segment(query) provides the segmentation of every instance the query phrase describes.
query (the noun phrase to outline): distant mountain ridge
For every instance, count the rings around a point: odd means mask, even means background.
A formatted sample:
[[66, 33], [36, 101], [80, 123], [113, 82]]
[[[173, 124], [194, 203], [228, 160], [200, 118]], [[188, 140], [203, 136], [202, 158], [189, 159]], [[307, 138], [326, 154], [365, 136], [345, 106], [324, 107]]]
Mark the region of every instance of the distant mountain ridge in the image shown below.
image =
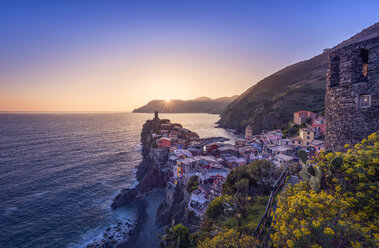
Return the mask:
[[202, 113], [219, 114], [233, 101], [239, 96], [237, 95], [229, 97], [224, 97], [213, 99], [204, 96], [200, 97], [190, 100], [172, 100], [168, 101], [164, 100], [152, 100], [147, 104], [139, 108], [133, 110], [133, 113], [151, 113], [155, 111], [158, 111], [162, 113]]
[[229, 105], [221, 114], [221, 118], [218, 123], [220, 127], [236, 129], [238, 132], [242, 132], [247, 125], [251, 125], [254, 133], [258, 133], [264, 130], [276, 129], [285, 124], [292, 119], [293, 113], [300, 110], [323, 111], [324, 105], [327, 62], [329, 53], [334, 50], [352, 43], [372, 38], [379, 36], [379, 23], [376, 23], [350, 38], [330, 49], [325, 49], [323, 53], [308, 60], [302, 61], [289, 66], [263, 79], [248, 89]]

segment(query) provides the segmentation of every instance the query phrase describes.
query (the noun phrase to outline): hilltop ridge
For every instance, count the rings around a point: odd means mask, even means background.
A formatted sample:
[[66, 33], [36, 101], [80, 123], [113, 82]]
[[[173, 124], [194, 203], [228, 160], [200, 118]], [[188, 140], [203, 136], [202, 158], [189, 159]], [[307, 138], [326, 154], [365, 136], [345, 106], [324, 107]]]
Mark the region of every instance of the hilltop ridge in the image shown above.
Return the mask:
[[224, 97], [213, 99], [204, 96], [189, 100], [179, 100], [177, 99], [168, 101], [166, 100], [153, 100], [143, 106], [133, 110], [133, 113], [153, 113], [154, 111], [158, 111], [161, 113], [200, 113], [219, 114], [234, 100], [238, 97], [237, 95], [229, 97]]

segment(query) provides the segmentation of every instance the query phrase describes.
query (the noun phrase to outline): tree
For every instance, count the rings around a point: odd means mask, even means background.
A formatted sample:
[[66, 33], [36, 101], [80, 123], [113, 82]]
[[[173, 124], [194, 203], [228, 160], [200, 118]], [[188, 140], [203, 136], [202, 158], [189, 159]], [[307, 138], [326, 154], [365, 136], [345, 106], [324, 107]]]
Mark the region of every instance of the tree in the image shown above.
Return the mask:
[[164, 242], [160, 242], [159, 246], [161, 247], [159, 248], [189, 248], [191, 247], [190, 242], [189, 229], [185, 226], [181, 224], [176, 225], [170, 228], [166, 226], [165, 229], [166, 234], [160, 237]]
[[183, 248], [189, 248], [190, 246], [189, 229], [181, 224], [179, 224], [174, 227], [173, 232], [174, 239], [176, 242], [176, 246], [174, 247]]
[[256, 181], [253, 179], [248, 171], [248, 167], [246, 164], [245, 166], [241, 166], [231, 171], [229, 175], [227, 177], [226, 181], [223, 185], [223, 192], [224, 194], [233, 195], [237, 193], [237, 192], [245, 195], [248, 194], [249, 190], [251, 187], [256, 185]]
[[189, 181], [186, 187], [186, 191], [190, 194], [195, 190], [197, 189], [199, 184], [198, 181], [198, 176], [192, 176]]
[[240, 180], [236, 182], [235, 187], [236, 188], [238, 193], [241, 193], [245, 195], [248, 194], [249, 186], [249, 180], [245, 178], [244, 178], [240, 179]]
[[276, 174], [276, 169], [275, 165], [271, 162], [266, 160], [254, 160], [253, 162], [249, 164], [248, 171], [250, 176], [260, 185], [261, 185], [262, 190], [264, 193], [268, 193], [270, 191], [271, 181], [272, 178], [275, 178]]

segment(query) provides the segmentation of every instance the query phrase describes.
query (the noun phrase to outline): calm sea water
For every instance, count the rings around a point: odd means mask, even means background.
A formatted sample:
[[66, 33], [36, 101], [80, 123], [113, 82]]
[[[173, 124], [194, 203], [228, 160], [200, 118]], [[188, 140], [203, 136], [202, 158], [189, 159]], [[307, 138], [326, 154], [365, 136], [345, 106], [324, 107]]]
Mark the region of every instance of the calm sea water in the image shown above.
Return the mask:
[[[120, 219], [135, 217], [135, 210], [132, 205], [112, 212], [110, 205], [114, 197], [122, 188], [135, 184], [135, 168], [141, 160], [140, 149], [140, 134], [144, 121], [152, 118], [152, 114], [113, 113], [79, 114], [0, 114], [0, 247], [82, 247]], [[200, 114], [161, 114], [160, 118], [167, 118], [197, 132], [201, 137], [222, 136], [234, 139], [225, 129], [214, 128], [215, 122], [220, 118], [216, 115]]]

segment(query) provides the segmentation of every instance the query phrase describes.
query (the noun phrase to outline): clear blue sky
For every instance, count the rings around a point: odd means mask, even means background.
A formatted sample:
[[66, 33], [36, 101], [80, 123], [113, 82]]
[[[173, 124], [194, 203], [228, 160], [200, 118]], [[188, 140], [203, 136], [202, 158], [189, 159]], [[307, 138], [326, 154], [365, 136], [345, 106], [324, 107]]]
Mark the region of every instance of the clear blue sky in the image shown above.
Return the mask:
[[212, 97], [239, 94], [261, 79], [286, 66], [312, 57], [348, 38], [379, 20], [379, 1], [290, 1], [205, 1], [111, 1], [79, 1], [1, 0], [0, 8], [0, 110], [130, 110], [154, 98], [192, 98], [204, 95]]

